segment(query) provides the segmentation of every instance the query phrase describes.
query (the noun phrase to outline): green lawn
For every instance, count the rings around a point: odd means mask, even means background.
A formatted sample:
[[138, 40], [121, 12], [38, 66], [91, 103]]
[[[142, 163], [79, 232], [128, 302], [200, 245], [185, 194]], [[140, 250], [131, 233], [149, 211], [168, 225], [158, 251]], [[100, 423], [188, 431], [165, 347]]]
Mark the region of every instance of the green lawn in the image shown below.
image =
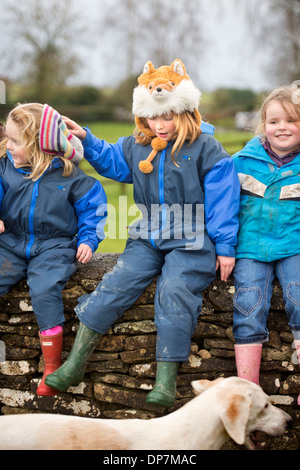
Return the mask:
[[[80, 168], [86, 173], [98, 179], [104, 187], [108, 201], [108, 221], [105, 228], [106, 235], [106, 239], [99, 245], [98, 252], [112, 253], [115, 252], [123, 252], [127, 237], [127, 230], [126, 228], [137, 215], [128, 217], [128, 208], [134, 206], [133, 211], [137, 209], [134, 203], [132, 194], [133, 190], [132, 185], [119, 183], [103, 177], [96, 173], [85, 159], [80, 164]], [[121, 137], [133, 134], [134, 125], [126, 123], [117, 123], [101, 122], [99, 123], [92, 123], [88, 126], [93, 134], [100, 138], [112, 143], [116, 142]]]
[[[80, 164], [80, 168], [88, 174], [100, 180], [106, 192], [108, 200], [108, 221], [105, 228], [106, 234], [106, 238], [99, 246], [98, 251], [107, 253], [112, 252], [123, 252], [127, 237], [127, 226], [140, 215], [134, 203], [132, 193], [132, 185], [118, 183], [100, 176], [94, 170], [85, 159]], [[94, 135], [111, 143], [116, 142], [120, 136], [124, 136], [131, 135], [135, 126], [128, 123], [120, 123], [100, 122], [88, 124], [90, 129]], [[245, 132], [231, 131], [226, 132], [216, 132], [215, 137], [219, 140], [230, 155], [232, 155], [243, 147], [246, 142], [251, 138], [250, 134]]]

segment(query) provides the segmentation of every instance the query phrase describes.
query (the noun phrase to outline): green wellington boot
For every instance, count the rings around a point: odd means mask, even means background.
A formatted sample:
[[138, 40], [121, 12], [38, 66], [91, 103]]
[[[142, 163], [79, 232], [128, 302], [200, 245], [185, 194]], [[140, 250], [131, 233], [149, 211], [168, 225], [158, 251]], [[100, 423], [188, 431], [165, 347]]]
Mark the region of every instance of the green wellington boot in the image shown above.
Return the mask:
[[147, 403], [151, 403], [166, 407], [170, 407], [174, 405], [176, 394], [176, 381], [179, 363], [175, 362], [158, 362], [157, 365], [156, 382], [154, 387], [152, 391], [147, 394], [146, 401]]
[[76, 386], [83, 380], [84, 376], [85, 366], [89, 356], [97, 345], [102, 335], [101, 334], [90, 329], [82, 323], [80, 323], [73, 347], [67, 359], [60, 368], [53, 373], [48, 375], [45, 380], [46, 385], [61, 391], [66, 391], [71, 385]]

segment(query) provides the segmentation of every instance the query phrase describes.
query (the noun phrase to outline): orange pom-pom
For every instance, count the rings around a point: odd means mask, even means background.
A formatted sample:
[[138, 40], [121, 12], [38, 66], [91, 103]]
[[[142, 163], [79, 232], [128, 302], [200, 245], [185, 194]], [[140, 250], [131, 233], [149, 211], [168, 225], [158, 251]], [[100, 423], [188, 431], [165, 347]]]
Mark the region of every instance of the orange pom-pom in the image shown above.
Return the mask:
[[160, 151], [166, 148], [168, 144], [168, 142], [160, 139], [161, 138], [156, 137], [151, 141], [151, 145], [154, 150], [159, 151]]
[[139, 166], [140, 171], [147, 174], [152, 172], [153, 168], [153, 167], [152, 163], [147, 160], [143, 160], [145, 161], [140, 161]]
[[151, 173], [153, 169], [153, 164], [152, 166], [151, 162], [155, 157], [157, 153], [167, 147], [168, 143], [168, 142], [162, 140], [156, 137], [151, 141], [151, 145], [153, 149], [147, 159], [139, 163], [139, 169], [144, 173]]

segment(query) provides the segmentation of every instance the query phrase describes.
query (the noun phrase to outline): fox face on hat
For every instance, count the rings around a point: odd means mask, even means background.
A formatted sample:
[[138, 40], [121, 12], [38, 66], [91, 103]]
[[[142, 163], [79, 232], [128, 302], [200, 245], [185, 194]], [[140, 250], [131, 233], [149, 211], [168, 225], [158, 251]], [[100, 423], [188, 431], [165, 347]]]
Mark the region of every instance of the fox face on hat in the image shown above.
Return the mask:
[[145, 161], [140, 162], [139, 169], [145, 173], [150, 173], [153, 168], [151, 163], [157, 152], [164, 149], [168, 143], [155, 136], [150, 129], [145, 127], [141, 118], [152, 118], [160, 115], [172, 113], [179, 114], [189, 111], [198, 125], [201, 126], [201, 117], [198, 108], [201, 96], [201, 92], [196, 88], [187, 74], [184, 66], [181, 60], [177, 59], [169, 66], [162, 66], [156, 69], [150, 61], [145, 64], [143, 72], [138, 79], [138, 85], [134, 90], [132, 111], [135, 117], [135, 121], [138, 129], [146, 135], [153, 136], [151, 144], [153, 150]]
[[70, 160], [76, 164], [83, 158], [83, 148], [80, 140], [75, 136], [71, 134], [59, 113], [49, 105], [45, 104], [43, 107], [40, 126], [39, 139], [40, 148], [44, 153], [55, 156], [62, 156]]

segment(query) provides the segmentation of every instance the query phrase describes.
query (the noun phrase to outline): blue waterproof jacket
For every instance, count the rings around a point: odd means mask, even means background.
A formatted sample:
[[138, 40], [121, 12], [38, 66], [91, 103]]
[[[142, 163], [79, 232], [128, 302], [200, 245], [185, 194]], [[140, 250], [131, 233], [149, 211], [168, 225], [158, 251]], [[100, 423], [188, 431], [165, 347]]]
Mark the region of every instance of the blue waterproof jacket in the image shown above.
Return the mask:
[[120, 138], [116, 144], [110, 144], [97, 138], [87, 129], [87, 135], [83, 143], [85, 157], [98, 173], [106, 177], [125, 183], [133, 183], [135, 201], [142, 214], [142, 219], [129, 230], [130, 239], [141, 238], [157, 249], [169, 250], [179, 248], [201, 249], [204, 243], [204, 237], [208, 236], [215, 245], [217, 255], [234, 256], [237, 237], [240, 187], [232, 159], [215, 138], [207, 132], [213, 133], [213, 126], [205, 124], [202, 134], [193, 144], [185, 143], [175, 158], [178, 166], [174, 164], [171, 158], [172, 141], [164, 151], [159, 152], [152, 162], [154, 170], [149, 174], [143, 174], [138, 167], [139, 162], [146, 159], [151, 151], [151, 145], [143, 146], [137, 143], [134, 136]]
[[240, 226], [236, 251], [236, 258], [250, 258], [265, 262], [269, 262], [300, 253], [300, 154], [295, 157], [291, 163], [278, 167], [269, 156], [263, 147], [259, 137], [255, 137], [239, 152], [233, 156], [241, 185]]
[[1, 239], [11, 246], [15, 243], [15, 239], [27, 240], [25, 257], [29, 260], [34, 254], [36, 244], [47, 243], [48, 239], [53, 244], [54, 239], [73, 238], [77, 236], [77, 246], [82, 243], [89, 245], [94, 252], [97, 248], [99, 243], [104, 237], [104, 227], [106, 216], [106, 195], [99, 181], [86, 175], [79, 169], [74, 167], [74, 173], [69, 177], [62, 176], [63, 170], [60, 158], [54, 158], [51, 166], [36, 182], [26, 178], [28, 171], [24, 168], [15, 169], [11, 155], [7, 151], [7, 157], [0, 159], [0, 219], [4, 222], [5, 232], [0, 235]]

